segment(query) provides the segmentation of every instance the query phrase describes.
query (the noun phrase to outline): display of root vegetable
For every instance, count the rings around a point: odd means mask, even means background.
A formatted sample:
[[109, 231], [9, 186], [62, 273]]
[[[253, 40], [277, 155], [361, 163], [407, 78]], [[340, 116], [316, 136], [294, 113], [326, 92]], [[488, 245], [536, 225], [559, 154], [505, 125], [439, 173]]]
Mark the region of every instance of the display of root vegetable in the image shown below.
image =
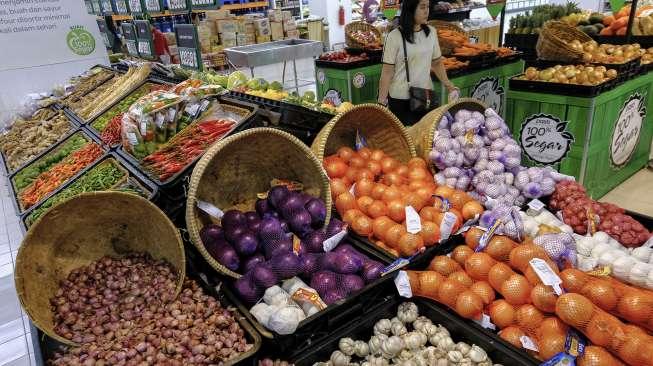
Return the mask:
[[399, 304], [396, 316], [391, 319], [382, 319], [376, 322], [373, 328], [373, 334], [368, 341], [356, 340], [348, 337], [339, 339], [338, 349], [333, 351], [328, 361], [318, 362], [315, 366], [348, 366], [353, 364], [362, 366], [417, 365], [444, 366], [462, 365], [479, 366], [496, 366], [481, 347], [463, 342], [454, 342], [448, 330], [440, 324], [435, 324], [428, 318], [420, 315], [417, 305], [411, 302]]
[[534, 167], [528, 168], [521, 166], [521, 147], [511, 136], [508, 127], [500, 116], [490, 108], [483, 112], [464, 110], [456, 111], [454, 116], [447, 112], [440, 121], [433, 143], [433, 149], [430, 154], [430, 160], [439, 170], [435, 177], [438, 184], [462, 190], [471, 190], [470, 194], [490, 208], [500, 204], [508, 206], [525, 204], [527, 200], [550, 195], [554, 190], [555, 183], [567, 178], [548, 167]]
[[245, 339], [244, 332], [229, 309], [225, 309], [217, 300], [205, 294], [195, 281], [186, 278], [181, 293], [175, 299], [176, 277], [175, 271], [167, 262], [154, 260], [147, 254], [131, 254], [121, 258], [104, 257], [86, 266], [73, 270], [50, 301], [54, 316], [55, 332], [65, 338], [80, 344], [54, 356], [49, 365], [138, 365], [142, 364], [189, 365], [201, 365], [218, 364], [238, 356], [252, 347]]

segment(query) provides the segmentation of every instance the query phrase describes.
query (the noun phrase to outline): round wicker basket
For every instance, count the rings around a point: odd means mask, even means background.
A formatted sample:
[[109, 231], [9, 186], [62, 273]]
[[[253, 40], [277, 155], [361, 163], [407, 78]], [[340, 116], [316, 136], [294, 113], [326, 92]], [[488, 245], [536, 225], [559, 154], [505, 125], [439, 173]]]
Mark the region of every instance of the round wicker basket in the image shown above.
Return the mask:
[[386, 108], [376, 104], [362, 104], [355, 106], [349, 110], [337, 115], [323, 127], [314, 140], [311, 149], [321, 162], [326, 156], [336, 153], [337, 149], [343, 146], [355, 147], [357, 131], [364, 136], [370, 148], [383, 150], [386, 154], [405, 163], [415, 156], [415, 147], [404, 126], [395, 115]]
[[107, 255], [117, 257], [134, 252], [146, 252], [156, 259], [166, 259], [177, 271], [177, 295], [181, 290], [185, 274], [185, 256], [182, 240], [178, 230], [161, 210], [144, 198], [128, 193], [104, 191], [80, 194], [54, 207], [36, 221], [27, 233], [19, 250], [16, 260], [15, 285], [21, 304], [35, 325], [51, 338], [68, 345], [75, 345], [75, 343], [54, 333], [53, 314], [50, 304], [50, 300], [58, 290], [60, 281], [66, 279], [70, 271], [90, 263]]
[[212, 146], [194, 168], [189, 186], [186, 209], [187, 228], [193, 243], [211, 266], [217, 271], [234, 278], [239, 278], [241, 275], [225, 267], [213, 258], [205, 248], [200, 238], [200, 231], [203, 226], [216, 221], [197, 207], [198, 202], [208, 202], [223, 210], [235, 208], [247, 211], [253, 210], [258, 194], [266, 192], [271, 188], [271, 180], [280, 179], [296, 181], [302, 184], [306, 193], [324, 200], [327, 210], [326, 224], [329, 222], [332, 202], [328, 177], [320, 162], [302, 142], [288, 133], [273, 128], [254, 128], [231, 136]]
[[345, 38], [346, 46], [352, 48], [360, 49], [364, 49], [369, 48], [369, 45], [363, 44], [356, 40], [352, 35], [353, 32], [360, 31], [370, 31], [374, 33], [380, 45], [383, 42], [381, 34], [379, 30], [375, 27], [370, 24], [360, 21], [356, 22], [351, 22], [345, 26]]
[[456, 101], [440, 107], [430, 112], [426, 115], [416, 124], [408, 128], [408, 135], [415, 141], [417, 156], [422, 158], [429, 162], [432, 171], [435, 171], [435, 167], [431, 163], [429, 155], [433, 147], [433, 143], [438, 126], [441, 120], [448, 111], [452, 116], [458, 111], [462, 109], [483, 112], [487, 109], [487, 106], [479, 100], [471, 98], [462, 98]]
[[550, 61], [569, 62], [569, 63], [582, 61], [583, 52], [579, 50], [573, 49], [569, 44], [576, 39], [582, 43], [593, 40], [588, 35], [565, 23], [560, 21], [548, 21], [544, 26], [540, 32], [536, 46], [537, 55], [539, 59]]

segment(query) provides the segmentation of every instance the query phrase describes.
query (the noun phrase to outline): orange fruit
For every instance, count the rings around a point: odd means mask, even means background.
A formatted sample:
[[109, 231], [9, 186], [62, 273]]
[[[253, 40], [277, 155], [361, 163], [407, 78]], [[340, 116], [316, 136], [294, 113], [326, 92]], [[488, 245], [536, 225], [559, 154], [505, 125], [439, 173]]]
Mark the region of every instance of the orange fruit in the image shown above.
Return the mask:
[[462, 209], [462, 213], [463, 217], [465, 220], [469, 220], [473, 218], [477, 215], [481, 215], [484, 211], [484, 210], [483, 206], [478, 202], [473, 200], [469, 201], [463, 205]]
[[555, 305], [557, 300], [557, 296], [552, 287], [540, 283], [535, 285], [531, 291], [531, 301], [537, 309], [546, 312], [551, 313], [555, 312]]
[[499, 291], [506, 300], [510, 303], [514, 305], [519, 305], [527, 303], [530, 301], [530, 295], [532, 288], [525, 277], [521, 275], [517, 274], [512, 274], [508, 279], [503, 282]]
[[530, 332], [534, 332], [540, 325], [544, 318], [544, 314], [534, 306], [530, 304], [525, 304], [520, 306], [516, 309], [515, 316], [516, 324], [522, 329]]
[[339, 195], [348, 191], [349, 189], [348, 185], [343, 181], [345, 180], [338, 178], [331, 179], [330, 183], [331, 193], [333, 200], [335, 200]]
[[343, 221], [350, 225], [352, 225], [353, 222], [355, 218], [359, 216], [364, 215], [365, 214], [358, 209], [349, 209], [344, 213], [343, 217]]
[[387, 204], [392, 201], [395, 200], [401, 199], [402, 194], [401, 193], [398, 188], [391, 186], [387, 188], [386, 188], [383, 194], [382, 200]]
[[465, 191], [455, 190], [449, 199], [451, 203], [453, 208], [455, 208], [458, 210], [462, 210], [464, 204], [471, 200], [471, 196], [470, 198]]
[[323, 165], [326, 171], [328, 176], [333, 179], [334, 178], [339, 178], [343, 177], [348, 169], [347, 164], [343, 160], [336, 156], [330, 156], [324, 160]]
[[551, 316], [545, 318], [540, 325], [538, 330], [539, 336], [546, 333], [551, 334], [566, 334], [569, 327], [564, 323], [556, 316]]
[[623, 363], [617, 359], [603, 347], [587, 345], [583, 354], [578, 357], [576, 361], [576, 365], [581, 366], [623, 366]]
[[429, 263], [428, 269], [435, 271], [445, 276], [449, 276], [452, 273], [457, 271], [462, 270], [462, 267], [455, 261], [447, 256], [441, 255], [442, 256], [437, 256]]
[[389, 217], [385, 216], [374, 218], [373, 223], [373, 231], [374, 237], [379, 238], [377, 239], [385, 240], [387, 231], [395, 224]]
[[562, 321], [571, 326], [582, 330], [588, 324], [594, 313], [594, 305], [590, 300], [580, 294], [572, 293], [566, 293], [559, 297], [556, 303], [556, 314]]
[[403, 196], [404, 199], [406, 203], [406, 205], [411, 206], [418, 212], [424, 207], [425, 203], [420, 196], [416, 194], [411, 192]]
[[366, 168], [373, 173], [375, 177], [381, 174], [382, 170], [381, 163], [378, 161], [371, 160], [367, 162]]
[[356, 182], [354, 189], [354, 192], [356, 197], [365, 196], [370, 196], [375, 184], [373, 180], [365, 179]]
[[478, 282], [474, 283], [470, 286], [470, 290], [478, 295], [483, 301], [483, 305], [488, 305], [494, 301], [496, 296], [495, 292], [492, 288], [487, 282], [483, 281]]
[[437, 298], [437, 293], [438, 289], [443, 282], [447, 279], [438, 273], [433, 271], [421, 271], [419, 278], [419, 288], [423, 291], [428, 295], [433, 298]]
[[343, 161], [348, 162], [354, 155], [355, 154], [354, 150], [349, 147], [342, 146], [337, 151], [338, 158], [339, 156]]
[[385, 191], [387, 187], [388, 186], [378, 183], [377, 183], [372, 190], [371, 196], [376, 200], [381, 200]]
[[372, 149], [371, 153], [370, 160], [380, 162], [385, 156], [385, 154], [383, 150], [377, 149]]
[[529, 261], [534, 258], [549, 259], [549, 258], [544, 249], [537, 245], [533, 244], [524, 244], [516, 246], [509, 254], [510, 265], [514, 268], [522, 272], [524, 272], [529, 265], [530, 267]]
[[432, 180], [432, 176], [430, 173], [426, 168], [416, 167], [409, 167], [408, 178], [409, 180], [414, 181], [420, 181], [425, 180], [431, 178]]
[[398, 200], [394, 200], [387, 203], [388, 212], [388, 216], [393, 220], [398, 223], [402, 223], [405, 219], [405, 205], [402, 201]]
[[515, 310], [514, 306], [510, 304], [506, 301], [502, 299], [491, 302], [489, 309], [489, 315], [492, 322], [500, 329], [502, 329], [514, 324], [515, 322]]
[[434, 221], [435, 217], [439, 211], [434, 207], [430, 206], [424, 206], [419, 212], [419, 213], [421, 220], [426, 221]]
[[368, 196], [361, 196], [356, 199], [356, 203], [359, 209], [366, 214], [368, 214], [368, 209], [372, 204], [374, 201], [375, 203], [374, 199]]
[[358, 171], [355, 178], [356, 183], [357, 182], [363, 180], [369, 180], [374, 181], [375, 177], [374, 173], [370, 170], [366, 168], [364, 168], [359, 170]]
[[423, 238], [425, 246], [431, 246], [437, 244], [440, 239], [440, 230], [438, 226], [434, 223], [429, 221], [421, 221], [421, 230], [418, 234]]
[[465, 262], [468, 257], [474, 253], [472, 249], [465, 245], [460, 245], [454, 249], [452, 253], [451, 258], [455, 260], [459, 264], [464, 266]]
[[379, 200], [375, 200], [368, 208], [367, 211], [370, 217], [375, 218], [382, 217], [380, 216], [385, 216], [389, 213], [388, 212], [387, 208], [384, 202]]
[[371, 235], [373, 231], [373, 227], [372, 220], [368, 217], [364, 215], [360, 215], [355, 217], [352, 223], [352, 229], [358, 234], [362, 236], [367, 236]]
[[464, 234], [465, 238], [465, 244], [471, 248], [474, 249], [478, 246], [480, 238], [485, 232], [485, 231], [481, 229], [476, 227], [472, 227]]
[[604, 312], [596, 312], [591, 318], [585, 329], [585, 333], [592, 342], [593, 344], [601, 346], [609, 346], [611, 343], [618, 328], [620, 328], [621, 322], [612, 316]]
[[425, 160], [421, 158], [417, 157], [413, 157], [415, 158], [411, 158], [408, 162], [408, 167], [411, 168], [416, 169], [418, 168], [427, 169], [427, 164]]
[[357, 155], [352, 156], [349, 161], [349, 165], [351, 168], [360, 169], [365, 167], [366, 165], [366, 159], [363, 159], [359, 154], [355, 154]]
[[504, 263], [499, 262], [493, 266], [488, 273], [488, 281], [493, 288], [498, 291], [500, 290], [503, 283], [515, 273], [509, 266]]
[[385, 241], [387, 245], [393, 247], [398, 247], [399, 241], [402, 236], [406, 231], [404, 226], [400, 224], [395, 224], [389, 228], [386, 232]]
[[420, 249], [424, 246], [424, 242], [421, 236], [414, 234], [406, 232], [400, 238], [397, 247], [398, 251], [399, 249], [400, 254], [406, 257], [410, 256], [416, 253]]
[[461, 283], [466, 287], [470, 287], [473, 283], [473, 281], [471, 277], [464, 270], [460, 270], [452, 273], [447, 277], [455, 280]]
[[588, 279], [587, 275], [581, 271], [576, 269], [566, 269], [560, 273], [560, 277], [563, 282], [563, 286], [567, 291], [574, 292], [580, 292], [585, 285]]
[[429, 207], [427, 206], [431, 206], [434, 204], [434, 200], [432, 196], [432, 192], [433, 192], [430, 188], [426, 187], [421, 187], [414, 191], [416, 195], [420, 198], [424, 206]]
[[393, 171], [399, 166], [399, 162], [393, 158], [388, 156], [386, 156], [381, 160], [382, 172], [385, 174], [389, 173]]
[[495, 260], [487, 254], [482, 252], [478, 252], [470, 255], [465, 262], [465, 269], [474, 280], [483, 281], [487, 281], [489, 272], [492, 267], [496, 264]]
[[543, 360], [548, 360], [557, 354], [565, 351], [566, 334], [558, 334], [554, 333], [552, 334], [546, 333], [537, 341], [539, 352], [539, 358]]
[[500, 338], [501, 338], [519, 349], [522, 349], [521, 337], [526, 335], [522, 330], [515, 326], [510, 326], [501, 330], [499, 333]]
[[357, 151], [359, 156], [364, 159], [366, 160], [370, 159], [372, 153], [371, 149], [367, 147], [363, 147]]
[[407, 178], [409, 170], [408, 166], [404, 165], [400, 165], [396, 168], [395, 172], [405, 178]]
[[638, 291], [632, 291], [622, 296], [617, 305], [618, 313], [624, 318], [636, 323], [646, 323], [653, 313], [653, 304], [650, 297]]
[[438, 301], [452, 308], [455, 308], [456, 300], [459, 294], [466, 291], [466, 287], [458, 281], [448, 278], [442, 283], [438, 289]]
[[434, 193], [435, 195], [448, 199], [453, 195], [454, 189], [445, 185], [442, 185], [437, 187]]
[[518, 245], [508, 237], [500, 235], [494, 235], [490, 240], [487, 246], [484, 250], [487, 253], [493, 258], [498, 261], [507, 262], [509, 259], [510, 252]]
[[472, 319], [479, 319], [482, 313], [483, 307], [483, 303], [481, 297], [476, 294], [470, 290], [466, 290], [459, 294], [456, 299], [455, 310], [459, 315], [465, 318]]
[[[606, 311], [611, 311], [617, 304], [618, 299], [616, 291], [608, 281], [599, 279], [595, 279], [584, 286], [580, 292], [596, 305], [600, 308]], [[653, 309], [649, 307], [648, 313], [643, 315], [648, 319]]]

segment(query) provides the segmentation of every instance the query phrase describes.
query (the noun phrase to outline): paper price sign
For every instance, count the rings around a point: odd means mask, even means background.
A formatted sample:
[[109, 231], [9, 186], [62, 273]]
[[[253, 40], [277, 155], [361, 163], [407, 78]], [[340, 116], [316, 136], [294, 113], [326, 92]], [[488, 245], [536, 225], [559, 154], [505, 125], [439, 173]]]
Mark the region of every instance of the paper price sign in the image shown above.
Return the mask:
[[128, 14], [128, 9], [127, 5], [126, 0], [115, 0], [115, 7], [116, 13], [121, 14]]
[[138, 14], [143, 13], [143, 7], [142, 0], [129, 0], [129, 7], [132, 14]]
[[136, 57], [138, 57], [139, 56], [138, 49], [136, 42], [131, 40], [127, 40], [126, 43], [127, 50], [130, 55]]
[[194, 9], [201, 9], [216, 8], [220, 7], [217, 0], [190, 0], [191, 7]]
[[196, 50], [194, 49], [182, 48], [179, 49], [180, 60], [180, 64], [189, 68], [196, 69], [198, 68], [197, 55]]
[[138, 41], [138, 53], [143, 56], [152, 56], [150, 45], [150, 43], [146, 41]]
[[198, 70], [202, 70], [201, 56], [196, 27], [192, 24], [178, 24], [175, 29], [179, 55], [180, 57], [180, 65], [185, 68], [189, 69]]
[[128, 52], [131, 55], [137, 57], [139, 56], [137, 43], [136, 32], [135, 28], [133, 23], [123, 22], [121, 26], [122, 33], [125, 39], [126, 44]]
[[100, 1], [101, 13], [105, 15], [109, 15], [114, 13], [112, 5], [110, 0], [102, 0]]
[[98, 27], [103, 39], [104, 45], [105, 43], [106, 48], [111, 48], [113, 45], [113, 37], [110, 38], [107, 33], [107, 26], [106, 21], [102, 18], [103, 19], [98, 18], [97, 21]]
[[141, 57], [146, 58], [154, 58], [155, 55], [152, 51], [153, 46], [152, 43], [152, 36], [149, 22], [144, 20], [135, 20], [134, 23], [137, 31], [136, 35], [138, 43], [138, 50]]
[[187, 0], [169, 0], [168, 6], [170, 11], [188, 11], [189, 9], [188, 3]]
[[145, 5], [147, 12], [162, 12], [163, 10], [163, 5], [161, 0], [145, 0]]

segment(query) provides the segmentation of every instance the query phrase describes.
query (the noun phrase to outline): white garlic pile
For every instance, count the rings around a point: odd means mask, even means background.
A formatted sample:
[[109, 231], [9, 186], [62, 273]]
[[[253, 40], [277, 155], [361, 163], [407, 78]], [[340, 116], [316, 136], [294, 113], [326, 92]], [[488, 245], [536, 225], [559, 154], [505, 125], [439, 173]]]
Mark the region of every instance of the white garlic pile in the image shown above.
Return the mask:
[[520, 212], [524, 228], [525, 234], [532, 237], [535, 237], [540, 229], [540, 225], [545, 225], [557, 228], [562, 232], [572, 234], [574, 229], [571, 226], [567, 225], [552, 213], [546, 209], [542, 209], [540, 212], [532, 216], [528, 213], [521, 211]]
[[498, 364], [493, 364], [485, 350], [476, 345], [472, 345], [462, 342], [454, 343], [447, 329], [440, 325], [433, 324], [431, 320], [426, 317], [419, 315], [417, 306], [413, 303], [409, 302], [399, 305], [396, 318], [379, 320], [373, 327], [373, 335], [367, 343], [349, 338], [343, 338], [339, 340], [338, 349], [332, 353], [328, 361], [314, 364], [314, 366], [387, 366], [395, 365], [408, 366], [502, 366]]

